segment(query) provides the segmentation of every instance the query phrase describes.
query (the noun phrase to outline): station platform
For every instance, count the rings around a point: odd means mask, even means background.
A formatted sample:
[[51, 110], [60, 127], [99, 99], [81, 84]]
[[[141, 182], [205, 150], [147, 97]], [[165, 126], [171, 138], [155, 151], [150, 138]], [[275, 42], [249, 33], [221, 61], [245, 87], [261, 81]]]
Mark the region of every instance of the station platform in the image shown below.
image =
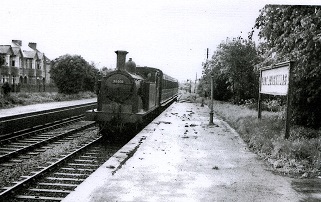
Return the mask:
[[13, 108], [0, 109], [0, 118], [5, 117], [12, 116], [16, 115], [29, 113], [41, 111], [45, 110], [49, 110], [54, 109], [66, 107], [70, 106], [83, 104], [95, 102], [97, 101], [97, 98], [93, 98], [89, 99], [76, 100], [68, 101], [52, 102], [37, 104], [22, 106], [13, 107]]
[[180, 201], [228, 201], [241, 201], [245, 202], [254, 201], [292, 201], [300, 201], [303, 197], [291, 187], [291, 179], [286, 177], [273, 174], [256, 155], [249, 151], [246, 145], [239, 136], [226, 122], [214, 117], [214, 125], [209, 125], [209, 109], [194, 103], [174, 103], [136, 136], [107, 161], [62, 201], [65, 202], [87, 202], [124, 201]]

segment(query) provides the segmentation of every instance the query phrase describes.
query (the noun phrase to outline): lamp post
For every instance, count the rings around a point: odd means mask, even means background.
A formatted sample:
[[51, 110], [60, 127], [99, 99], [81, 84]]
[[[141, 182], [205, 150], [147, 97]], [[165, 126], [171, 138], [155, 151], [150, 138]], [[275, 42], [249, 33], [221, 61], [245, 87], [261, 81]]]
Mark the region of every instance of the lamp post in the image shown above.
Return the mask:
[[214, 125], [213, 120], [213, 113], [214, 115], [213, 108], [213, 98], [214, 92], [212, 91], [214, 91], [213, 87], [214, 81], [214, 76], [212, 71], [211, 76], [211, 103], [210, 107], [211, 105], [210, 112], [210, 118], [209, 125]]
[[[214, 116], [213, 107], [213, 103], [214, 87], [214, 75], [212, 67], [211, 69], [211, 97], [210, 112], [210, 116], [209, 125], [216, 125], [213, 122], [213, 114]], [[208, 65], [208, 60], [209, 50], [207, 47], [207, 57], [205, 65]]]

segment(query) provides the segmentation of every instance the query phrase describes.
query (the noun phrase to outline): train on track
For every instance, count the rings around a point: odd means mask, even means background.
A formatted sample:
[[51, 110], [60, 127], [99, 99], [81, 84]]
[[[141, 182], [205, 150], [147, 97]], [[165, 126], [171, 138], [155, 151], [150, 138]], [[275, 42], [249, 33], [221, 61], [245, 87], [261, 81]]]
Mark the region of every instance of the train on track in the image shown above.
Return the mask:
[[109, 73], [98, 81], [97, 88], [97, 109], [89, 111], [86, 114], [87, 120], [91, 120], [96, 121], [99, 125], [100, 133], [105, 136], [113, 136], [113, 134], [134, 129], [144, 121], [148, 117], [157, 112], [177, 99], [178, 93], [178, 81], [175, 79], [165, 74], [159, 69], [151, 67], [137, 67], [130, 57], [128, 62], [126, 62], [127, 51], [118, 50], [114, 52], [117, 54], [117, 61], [116, 70]]

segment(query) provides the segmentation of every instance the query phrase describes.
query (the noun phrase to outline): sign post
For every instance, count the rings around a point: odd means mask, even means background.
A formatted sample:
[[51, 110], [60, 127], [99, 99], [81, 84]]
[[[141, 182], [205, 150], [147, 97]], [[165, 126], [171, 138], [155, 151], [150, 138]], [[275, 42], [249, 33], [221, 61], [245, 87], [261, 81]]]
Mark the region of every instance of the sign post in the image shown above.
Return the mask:
[[292, 81], [291, 74], [291, 69], [293, 65], [293, 62], [289, 61], [287, 62], [280, 63], [271, 66], [262, 68], [260, 71], [260, 85], [258, 103], [258, 118], [261, 119], [261, 115], [262, 111], [261, 106], [262, 94], [279, 95], [283, 96], [287, 96], [286, 119], [285, 138], [287, 139], [289, 137], [289, 133], [291, 116], [291, 103], [290, 101]]

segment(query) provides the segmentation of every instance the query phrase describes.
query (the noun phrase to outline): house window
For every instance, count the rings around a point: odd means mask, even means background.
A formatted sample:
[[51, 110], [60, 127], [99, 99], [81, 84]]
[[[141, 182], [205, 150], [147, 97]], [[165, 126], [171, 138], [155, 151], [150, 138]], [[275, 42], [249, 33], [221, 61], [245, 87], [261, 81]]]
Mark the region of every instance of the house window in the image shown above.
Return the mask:
[[32, 69], [32, 60], [28, 59], [27, 62], [27, 68]]
[[9, 82], [9, 77], [7, 76], [3, 76], [3, 78], [2, 83]]
[[11, 62], [11, 66], [13, 66], [14, 68], [15, 64], [15, 60], [12, 60]]
[[5, 61], [6, 61], [5, 57], [0, 55], [1, 58], [0, 59], [3, 60], [3, 65], [5, 65]]

